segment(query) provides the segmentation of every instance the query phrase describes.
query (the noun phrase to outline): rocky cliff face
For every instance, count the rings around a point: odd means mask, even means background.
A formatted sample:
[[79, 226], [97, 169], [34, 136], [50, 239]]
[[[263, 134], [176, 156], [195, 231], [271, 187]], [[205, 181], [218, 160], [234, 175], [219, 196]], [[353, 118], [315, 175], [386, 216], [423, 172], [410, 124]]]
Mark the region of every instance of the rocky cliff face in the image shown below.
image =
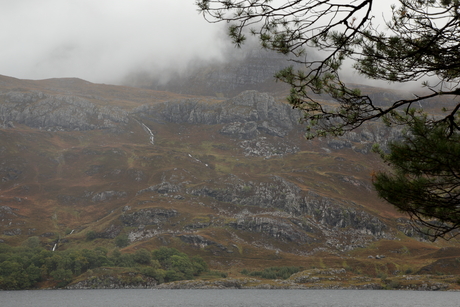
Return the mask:
[[[230, 124], [221, 131], [231, 135], [240, 135], [243, 139], [258, 134], [255, 129], [261, 130], [269, 134], [283, 136], [294, 127], [300, 117], [300, 113], [287, 105], [278, 102], [270, 95], [253, 91], [246, 92], [234, 98], [221, 102], [208, 103], [195, 99], [164, 102], [160, 104], [144, 105], [131, 110], [123, 110], [116, 106], [102, 106], [77, 96], [51, 95], [40, 92], [10, 92], [0, 95], [0, 118], [4, 126], [9, 122], [13, 122], [40, 129], [69, 130], [87, 130], [112, 128], [119, 124], [127, 124], [130, 116], [137, 115], [158, 122], [186, 123], [211, 125], [216, 124]], [[238, 127], [235, 123], [244, 124]]]
[[235, 229], [253, 232], [265, 233], [284, 242], [309, 243], [326, 238], [340, 242], [340, 249], [351, 249], [363, 245], [367, 242], [383, 238], [392, 239], [395, 233], [380, 219], [359, 208], [354, 204], [327, 197], [322, 196], [312, 191], [303, 191], [295, 184], [277, 176], [272, 177], [269, 182], [246, 182], [232, 175], [230, 178], [221, 178], [220, 182], [214, 182], [215, 188], [205, 185], [187, 191], [190, 195], [210, 197], [220, 202], [226, 202], [243, 206], [263, 208], [269, 211], [255, 215], [245, 211], [227, 216], [235, 220], [227, 224]]
[[[113, 129], [111, 131], [126, 132], [124, 128], [129, 123], [130, 119], [137, 118], [158, 123], [179, 123], [214, 125], [222, 125], [220, 133], [232, 137], [244, 140], [252, 140], [265, 135], [284, 137], [292, 130], [301, 128], [299, 121], [301, 117], [301, 112], [284, 103], [279, 102], [267, 93], [260, 93], [256, 91], [246, 91], [228, 100], [210, 100], [189, 99], [147, 104], [130, 109], [122, 109], [109, 103], [100, 104], [102, 97], [94, 96], [90, 99], [72, 95], [53, 94], [46, 94], [40, 91], [9, 91], [0, 95], [0, 120], [4, 128], [13, 127], [14, 123], [26, 125], [30, 127], [51, 131], [81, 131], [99, 129]], [[340, 138], [327, 140], [327, 146], [331, 149], [336, 150], [351, 148], [358, 152], [368, 153], [372, 144], [377, 143], [383, 144], [396, 137], [401, 133], [397, 130], [388, 128], [380, 124], [372, 124], [357, 132], [351, 132]], [[242, 141], [241, 146], [246, 148], [249, 155], [262, 151], [271, 151], [261, 144], [253, 144]], [[290, 152], [295, 152], [295, 149], [286, 149], [286, 145], [282, 148]], [[263, 139], [258, 140], [263, 143]]]
[[260, 93], [256, 91], [246, 91], [231, 99], [220, 102], [211, 103], [197, 100], [192, 100], [169, 102], [156, 105], [143, 105], [132, 112], [146, 119], [158, 122], [164, 122], [198, 124], [212, 125], [219, 124], [224, 125], [220, 131], [224, 134], [244, 139], [253, 139], [262, 132], [272, 135], [283, 137], [298, 124], [301, 115], [298, 110], [293, 110], [289, 105], [275, 101], [273, 97], [265, 93]]
[[126, 112], [117, 107], [98, 106], [86, 99], [77, 96], [55, 95], [49, 95], [42, 92], [26, 92], [10, 91], [0, 95], [1, 104], [0, 105], [0, 119], [5, 124], [10, 122], [14, 122], [27, 125], [31, 127], [50, 130], [85, 130], [113, 128], [119, 123], [127, 123], [128, 119]]

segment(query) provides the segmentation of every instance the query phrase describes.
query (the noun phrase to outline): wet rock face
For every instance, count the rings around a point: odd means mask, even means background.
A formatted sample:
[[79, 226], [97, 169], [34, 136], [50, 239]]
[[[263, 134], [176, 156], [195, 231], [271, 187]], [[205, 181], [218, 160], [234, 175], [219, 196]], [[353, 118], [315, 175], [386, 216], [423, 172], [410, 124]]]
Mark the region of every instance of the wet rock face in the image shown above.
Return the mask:
[[[31, 229], [25, 230], [27, 229], [16, 228], [19, 226], [23, 226], [25, 223], [16, 219], [23, 217], [18, 213], [19, 209], [14, 208], [4, 205], [0, 205], [0, 228], [5, 230], [0, 230], [0, 232], [4, 235], [12, 237], [15, 236], [19, 236], [26, 233], [33, 233], [36, 229]], [[16, 201], [20, 202], [23, 200], [20, 198], [15, 198]]]
[[306, 233], [294, 225], [285, 220], [282, 220], [269, 217], [247, 217], [239, 219], [234, 222], [229, 223], [229, 226], [235, 229], [240, 230], [258, 233], [262, 233], [270, 236], [280, 240], [284, 242], [289, 243], [294, 242], [298, 244], [309, 243], [314, 241], [314, 239], [306, 234]]
[[289, 141], [285, 139], [279, 140], [276, 142], [270, 141], [265, 137], [261, 136], [253, 139], [244, 140], [239, 143], [239, 147], [242, 148], [245, 156], [255, 156], [269, 158], [271, 157], [282, 156], [290, 154], [294, 154], [300, 150], [298, 146]]
[[[129, 123], [130, 119], [141, 117], [159, 123], [167, 122], [211, 125], [223, 124], [220, 133], [243, 140], [255, 140], [264, 136], [273, 136], [282, 138], [299, 125], [302, 114], [300, 110], [294, 109], [288, 104], [277, 101], [270, 94], [249, 90], [241, 93], [233, 98], [222, 101], [215, 100], [211, 102], [198, 99], [188, 99], [145, 105], [129, 110], [123, 110], [116, 106], [106, 105], [102, 106], [90, 99], [85, 96], [65, 95], [59, 94], [51, 95], [36, 91], [11, 91], [0, 95], [0, 126], [9, 127], [17, 123], [51, 131], [80, 131], [98, 129], [110, 129], [115, 133], [123, 133], [125, 125]], [[376, 125], [372, 124], [367, 126], [359, 131], [353, 131], [339, 138], [326, 139], [327, 147], [333, 150], [352, 149], [358, 152], [369, 153], [373, 143], [382, 144], [384, 149], [389, 140], [396, 139], [401, 135], [400, 131], [386, 127], [380, 124]], [[263, 150], [256, 144], [246, 144], [248, 155], [262, 155], [255, 152], [265, 151], [263, 155], [274, 156], [276, 151], [267, 149]], [[282, 146], [286, 152], [292, 152], [292, 148], [287, 148]]]
[[286, 129], [292, 129], [296, 124], [300, 118], [300, 111], [292, 109], [290, 105], [284, 103], [276, 102], [273, 97], [266, 93], [260, 93], [256, 91], [245, 91], [239, 95], [223, 103], [221, 119], [222, 122], [237, 121], [238, 119], [246, 121], [251, 120], [264, 122], [268, 120], [275, 126]]
[[225, 126], [220, 130], [220, 133], [223, 134], [231, 136], [240, 138], [241, 139], [252, 139], [256, 137], [259, 133], [257, 129], [257, 123], [251, 121], [246, 123], [236, 122], [232, 123]]
[[312, 216], [320, 223], [331, 227], [342, 228], [350, 228], [365, 234], [369, 234], [381, 238], [386, 236], [386, 231], [388, 228], [380, 219], [362, 210], [356, 209], [350, 204], [341, 203], [336, 200], [322, 196], [310, 191], [304, 197], [300, 209], [302, 213]]
[[133, 114], [138, 114], [158, 122], [188, 123], [197, 124], [225, 124], [220, 133], [237, 137], [241, 139], [252, 139], [263, 133], [283, 137], [297, 125], [301, 115], [299, 110], [294, 110], [287, 104], [275, 101], [273, 97], [268, 94], [255, 91], [246, 91], [231, 99], [218, 103], [211, 104], [195, 100], [191, 100], [177, 101], [154, 105], [145, 105], [133, 110]]
[[179, 214], [176, 210], [172, 209], [155, 208], [151, 208], [147, 209], [143, 209], [132, 213], [125, 213], [119, 217], [121, 221], [125, 226], [134, 227], [138, 227], [142, 225], [157, 225], [162, 224], [169, 219], [178, 215]]
[[1, 205], [0, 208], [0, 218], [4, 219], [12, 216], [17, 216], [17, 214], [13, 212], [15, 211], [18, 211], [18, 209], [15, 209], [5, 205]]
[[301, 209], [302, 199], [300, 188], [294, 184], [277, 176], [272, 176], [272, 182], [259, 182], [261, 183], [247, 182], [241, 180], [235, 176], [228, 178], [221, 178], [226, 187], [216, 188], [205, 186], [189, 190], [188, 193], [197, 196], [206, 196], [211, 197], [219, 201], [228, 202], [248, 206], [252, 206], [264, 208], [277, 208], [289, 213], [298, 214], [302, 213]]
[[114, 128], [118, 123], [128, 123], [128, 113], [115, 106], [110, 107], [98, 106], [86, 99], [77, 96], [55, 95], [50, 95], [39, 92], [9, 92], [4, 94], [0, 95], [0, 117], [3, 122], [15, 122], [33, 127], [55, 131], [62, 130], [66, 131], [73, 130], [86, 130]]
[[[219, 132], [230, 137], [242, 140], [239, 145], [244, 149], [246, 156], [264, 156], [268, 157], [294, 153], [299, 149], [294, 145], [281, 142], [280, 144], [270, 144], [262, 138], [269, 136], [284, 138], [293, 130], [303, 126], [298, 124], [302, 116], [302, 111], [293, 108], [288, 104], [277, 101], [269, 94], [250, 90], [224, 101], [211, 103], [195, 99], [173, 101], [152, 105], [144, 105], [132, 110], [131, 114], [160, 123], [164, 122], [215, 125], [221, 123], [222, 127]], [[389, 141], [397, 139], [401, 136], [401, 131], [391, 127], [387, 127], [381, 123], [369, 123], [359, 129], [348, 133], [340, 137], [323, 139], [326, 149], [336, 151], [347, 149], [366, 154], [370, 152], [374, 143], [381, 144], [382, 149], [386, 150]]]
[[17, 236], [22, 234], [22, 230], [18, 228], [16, 229], [12, 229], [4, 230], [3, 233], [4, 235], [11, 236]]
[[374, 144], [379, 144], [382, 150], [388, 151], [388, 144], [393, 141], [400, 140], [403, 134], [402, 127], [395, 126], [389, 127], [380, 122], [369, 122], [362, 126], [364, 127], [359, 128], [354, 131], [348, 132], [342, 136], [338, 137], [329, 137], [325, 139], [327, 147], [335, 151], [346, 149], [352, 149], [353, 151], [365, 154], [370, 153]]
[[284, 242], [312, 242], [311, 233], [328, 237], [335, 235], [350, 235], [355, 238], [357, 242], [361, 240], [356, 238], [366, 237], [375, 239], [392, 237], [387, 225], [378, 218], [360, 209], [356, 208], [353, 204], [322, 196], [311, 191], [303, 191], [295, 184], [279, 176], [273, 176], [271, 182], [246, 182], [233, 176], [222, 180], [225, 184], [219, 188], [203, 186], [188, 190], [187, 193], [196, 196], [203, 196], [212, 198], [218, 201], [227, 202], [239, 205], [280, 210], [281, 217], [271, 217], [247, 214], [239, 217], [228, 225], [234, 229], [267, 234]]
[[103, 191], [105, 192], [101, 192], [94, 195], [91, 199], [94, 202], [101, 202], [109, 200], [113, 198], [119, 198], [126, 197], [127, 193], [122, 191]]
[[160, 184], [148, 187], [148, 188], [138, 191], [137, 194], [138, 195], [148, 192], [157, 192], [161, 194], [174, 193], [180, 192], [181, 191], [181, 187], [180, 185], [176, 185], [172, 183], [168, 182], [162, 182]]

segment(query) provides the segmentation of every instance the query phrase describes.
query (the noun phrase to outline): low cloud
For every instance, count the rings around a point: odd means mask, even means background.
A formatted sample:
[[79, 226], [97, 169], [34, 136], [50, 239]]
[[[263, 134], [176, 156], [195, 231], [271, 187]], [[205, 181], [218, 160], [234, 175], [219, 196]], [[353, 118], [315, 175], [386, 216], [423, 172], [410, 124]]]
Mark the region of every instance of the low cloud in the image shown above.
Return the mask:
[[193, 0], [162, 0], [158, 1], [146, 0], [78, 0], [22, 0], [18, 1], [0, 0], [1, 7], [0, 16], [0, 39], [2, 43], [0, 50], [0, 74], [27, 79], [38, 79], [62, 77], [78, 77], [92, 82], [119, 83], [127, 75], [140, 71], [161, 72], [170, 71], [179, 72], [187, 68], [191, 62], [208, 60], [219, 61], [223, 59], [223, 50], [228, 48], [229, 43], [225, 37], [223, 25], [209, 24], [198, 13]]
[[[0, 74], [25, 79], [39, 79], [69, 77], [78, 77], [92, 82], [118, 84], [140, 78], [165, 82], [174, 77], [190, 74], [198, 65], [236, 60], [243, 52], [234, 48], [226, 34], [226, 23], [210, 24], [199, 14], [193, 0], [32, 0], [0, 0], [0, 40], [2, 44], [0, 51]], [[345, 70], [349, 72], [353, 81], [386, 87], [395, 85], [366, 79], [354, 73], [350, 66]], [[376, 9], [377, 20], [383, 24], [382, 12], [389, 12], [390, 2]], [[248, 45], [255, 45], [252, 39]]]

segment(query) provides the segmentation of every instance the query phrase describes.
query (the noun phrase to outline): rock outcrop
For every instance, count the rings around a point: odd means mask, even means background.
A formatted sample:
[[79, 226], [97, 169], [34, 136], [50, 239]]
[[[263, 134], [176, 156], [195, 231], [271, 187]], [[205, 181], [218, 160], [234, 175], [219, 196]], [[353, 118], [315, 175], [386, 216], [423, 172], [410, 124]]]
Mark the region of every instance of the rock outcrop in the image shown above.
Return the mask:
[[145, 105], [137, 108], [132, 112], [144, 118], [157, 122], [167, 122], [211, 125], [218, 124], [224, 125], [220, 131], [221, 133], [237, 137], [243, 139], [252, 139], [262, 133], [282, 137], [286, 135], [289, 131], [296, 127], [301, 116], [299, 110], [295, 110], [285, 103], [277, 102], [273, 97], [268, 94], [255, 91], [246, 91], [231, 99], [221, 102], [217, 102], [211, 103], [194, 99], [179, 101], [171, 101], [159, 104], [151, 105]]
[[326, 240], [331, 247], [341, 250], [347, 250], [366, 245], [369, 242], [383, 238], [390, 239], [394, 237], [388, 225], [377, 217], [365, 211], [354, 204], [323, 196], [311, 191], [304, 191], [295, 184], [279, 176], [273, 176], [271, 182], [246, 182], [233, 175], [220, 180], [215, 187], [204, 185], [187, 190], [187, 193], [196, 196], [209, 197], [217, 201], [252, 207], [269, 209], [270, 214], [251, 214], [247, 212], [231, 216], [235, 220], [227, 224], [232, 228], [245, 231], [265, 234], [283, 242], [294, 242], [298, 244], [309, 243]]
[[71, 95], [51, 95], [40, 92], [27, 92], [11, 91], [0, 95], [0, 118], [3, 123], [14, 122], [27, 125], [31, 127], [54, 131], [85, 130], [114, 128], [118, 124], [128, 122], [128, 113], [125, 111], [115, 106], [100, 106], [93, 103], [87, 99]]
[[250, 217], [243, 217], [227, 224], [234, 229], [245, 231], [265, 234], [286, 243], [293, 243], [298, 244], [311, 243], [315, 241], [314, 238], [309, 236], [304, 230], [288, 220], [289, 219], [284, 219], [272, 217], [257, 217], [254, 216]]
[[[140, 118], [158, 123], [179, 123], [214, 125], [222, 125], [219, 133], [242, 140], [241, 145], [249, 155], [258, 155], [271, 156], [296, 152], [295, 145], [282, 143], [278, 146], [266, 145], [261, 137], [268, 136], [284, 137], [295, 128], [301, 128], [298, 124], [301, 117], [301, 112], [285, 103], [277, 101], [271, 95], [253, 90], [248, 90], [230, 99], [224, 100], [183, 99], [144, 105], [130, 109], [123, 109], [107, 101], [102, 105], [96, 102], [103, 99], [97, 96], [91, 97], [61, 94], [50, 94], [39, 91], [9, 91], [0, 94], [0, 122], [5, 128], [14, 127], [14, 123], [51, 131], [79, 131], [99, 129], [109, 129], [120, 132], [126, 132], [125, 126], [133, 119], [146, 130], [153, 145], [154, 135], [148, 126], [136, 119]], [[340, 138], [326, 139], [327, 147], [334, 151], [348, 148], [363, 153], [368, 153], [375, 142], [385, 146], [388, 141], [398, 138], [402, 133], [397, 129], [389, 128], [379, 123], [371, 123], [362, 129], [348, 133]]]
[[158, 285], [158, 281], [150, 277], [137, 273], [132, 272], [130, 273], [119, 274], [113, 275], [104, 275], [92, 276], [86, 279], [71, 284], [65, 287], [67, 289], [150, 289]]
[[132, 213], [128, 213], [124, 212], [120, 217], [121, 222], [127, 226], [132, 227], [144, 225], [160, 225], [169, 219], [178, 215], [179, 213], [175, 210], [171, 209], [155, 208], [150, 208], [148, 209], [143, 209]]

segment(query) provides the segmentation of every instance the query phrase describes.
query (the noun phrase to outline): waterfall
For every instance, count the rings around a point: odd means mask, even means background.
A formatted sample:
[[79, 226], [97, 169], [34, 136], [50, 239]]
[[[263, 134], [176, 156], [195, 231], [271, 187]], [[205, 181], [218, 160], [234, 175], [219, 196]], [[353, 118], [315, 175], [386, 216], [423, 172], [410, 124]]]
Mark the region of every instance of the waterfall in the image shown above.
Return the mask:
[[151, 129], [143, 123], [136, 119], [136, 120], [143, 128], [149, 135], [150, 142], [153, 146], [154, 144], [154, 135]]

